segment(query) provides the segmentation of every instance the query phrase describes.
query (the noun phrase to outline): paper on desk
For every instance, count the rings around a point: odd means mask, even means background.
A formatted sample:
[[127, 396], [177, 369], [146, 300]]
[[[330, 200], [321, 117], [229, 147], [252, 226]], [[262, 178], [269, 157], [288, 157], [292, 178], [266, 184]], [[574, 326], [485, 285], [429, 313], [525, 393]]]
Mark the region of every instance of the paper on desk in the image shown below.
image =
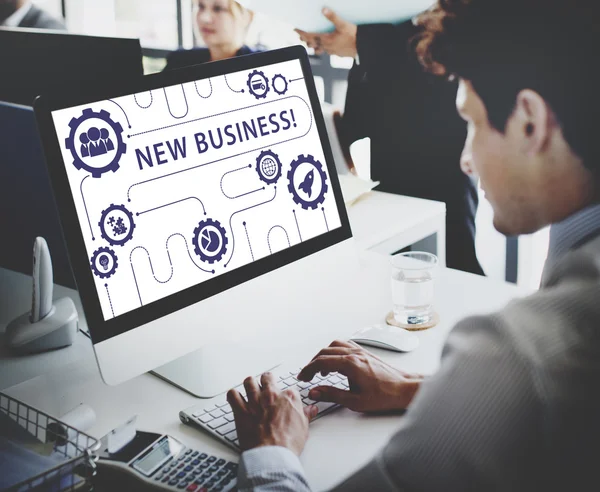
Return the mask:
[[305, 31], [314, 32], [328, 31], [332, 29], [332, 25], [321, 13], [323, 7], [327, 6], [347, 21], [357, 24], [384, 23], [398, 23], [410, 18], [428, 8], [433, 4], [433, 0], [375, 0], [368, 2], [361, 1], [335, 0], [243, 0], [239, 2], [246, 5], [253, 10], [277, 18]]
[[338, 175], [345, 204], [349, 206], [356, 202], [361, 196], [375, 188], [375, 187], [381, 183], [360, 178], [353, 174]]

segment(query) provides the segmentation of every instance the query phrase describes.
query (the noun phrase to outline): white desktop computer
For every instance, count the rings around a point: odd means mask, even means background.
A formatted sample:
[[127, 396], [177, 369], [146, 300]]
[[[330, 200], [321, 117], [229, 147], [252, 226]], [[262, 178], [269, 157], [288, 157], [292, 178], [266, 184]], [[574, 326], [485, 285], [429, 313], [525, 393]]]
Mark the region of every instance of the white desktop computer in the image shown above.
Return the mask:
[[35, 109], [62, 228], [102, 377], [107, 384], [117, 384], [150, 370], [196, 396], [211, 397], [278, 363], [278, 355], [269, 350], [269, 337], [275, 330], [284, 336], [290, 323], [314, 326], [323, 312], [334, 313], [341, 322], [358, 270], [357, 256], [306, 52], [299, 46], [124, 81], [122, 87], [81, 94], [56, 94], [36, 100]]

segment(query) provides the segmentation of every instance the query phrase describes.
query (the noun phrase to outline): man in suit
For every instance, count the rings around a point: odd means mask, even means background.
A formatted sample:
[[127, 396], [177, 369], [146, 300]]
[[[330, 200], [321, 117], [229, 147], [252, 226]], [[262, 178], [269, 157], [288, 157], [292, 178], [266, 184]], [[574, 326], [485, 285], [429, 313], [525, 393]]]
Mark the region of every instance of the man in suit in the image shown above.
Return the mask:
[[478, 204], [477, 190], [474, 180], [462, 173], [458, 165], [466, 134], [466, 126], [457, 114], [454, 105], [456, 83], [450, 84], [426, 72], [418, 61], [414, 44], [410, 41], [423, 29], [409, 20], [399, 25], [383, 24], [357, 26], [342, 19], [329, 9], [324, 9], [324, 14], [332, 23], [336, 30], [326, 34], [299, 32], [302, 38], [319, 53], [323, 51], [336, 55], [353, 57], [355, 62], [349, 74], [344, 116], [339, 126], [343, 145], [347, 147], [356, 140], [367, 137], [371, 139], [371, 177], [381, 183], [377, 190], [445, 202], [447, 207], [446, 224], [446, 262], [449, 267], [483, 275], [475, 250], [475, 217]]
[[0, 0], [0, 26], [11, 27], [45, 29], [62, 30], [66, 29], [64, 22], [51, 16], [51, 15], [34, 5], [31, 1], [23, 0]]
[[[494, 212], [494, 225], [502, 234], [527, 234], [553, 223], [566, 230], [546, 265], [541, 290], [528, 297], [513, 301], [497, 313], [471, 317], [457, 323], [445, 346], [439, 371], [426, 379], [401, 372], [353, 343], [338, 341], [323, 349], [298, 375], [309, 382], [316, 373], [340, 372], [349, 378], [350, 390], [316, 385], [307, 396], [313, 401], [333, 401], [360, 412], [407, 409], [398, 420], [399, 430], [369, 463], [341, 484], [335, 490], [376, 491], [597, 490], [597, 446], [600, 430], [598, 384], [600, 377], [600, 191], [600, 153], [595, 130], [600, 107], [600, 75], [594, 64], [600, 39], [595, 0], [441, 0], [418, 19], [423, 31], [417, 50], [423, 63], [434, 73], [459, 79], [455, 105], [468, 127], [463, 164], [467, 172], [477, 172]], [[310, 489], [298, 458], [308, 437], [308, 420], [316, 414], [315, 406], [303, 407], [299, 394], [293, 390], [279, 391], [272, 375], [264, 374], [259, 385], [252, 377], [245, 380], [246, 399], [234, 389], [228, 393], [242, 450], [238, 481], [239, 490], [306, 491]]]

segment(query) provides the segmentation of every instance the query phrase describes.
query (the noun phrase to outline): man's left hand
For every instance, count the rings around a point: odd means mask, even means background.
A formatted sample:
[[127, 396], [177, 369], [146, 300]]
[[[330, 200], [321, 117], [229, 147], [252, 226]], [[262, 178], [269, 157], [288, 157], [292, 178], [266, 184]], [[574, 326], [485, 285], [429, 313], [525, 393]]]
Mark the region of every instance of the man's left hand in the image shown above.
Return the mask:
[[252, 376], [244, 381], [247, 400], [235, 389], [230, 390], [227, 395], [227, 399], [233, 410], [240, 447], [243, 451], [263, 446], [280, 446], [288, 448], [299, 457], [308, 438], [308, 428], [310, 419], [316, 416], [318, 409], [314, 406], [309, 406], [304, 408], [297, 390], [287, 389], [281, 392], [276, 385], [276, 381], [273, 375], [265, 372], [261, 377], [260, 387]]

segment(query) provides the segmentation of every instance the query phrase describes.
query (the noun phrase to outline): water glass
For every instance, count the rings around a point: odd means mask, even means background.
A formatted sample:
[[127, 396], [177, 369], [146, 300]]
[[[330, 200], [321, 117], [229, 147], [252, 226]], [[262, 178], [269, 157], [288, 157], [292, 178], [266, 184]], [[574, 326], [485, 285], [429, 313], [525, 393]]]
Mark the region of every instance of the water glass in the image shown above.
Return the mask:
[[435, 324], [436, 314], [433, 306], [434, 290], [434, 281], [438, 265], [438, 259], [434, 254], [423, 252], [407, 252], [394, 255], [391, 259], [392, 271], [391, 284], [394, 318], [397, 324], [404, 327], [417, 329]]

